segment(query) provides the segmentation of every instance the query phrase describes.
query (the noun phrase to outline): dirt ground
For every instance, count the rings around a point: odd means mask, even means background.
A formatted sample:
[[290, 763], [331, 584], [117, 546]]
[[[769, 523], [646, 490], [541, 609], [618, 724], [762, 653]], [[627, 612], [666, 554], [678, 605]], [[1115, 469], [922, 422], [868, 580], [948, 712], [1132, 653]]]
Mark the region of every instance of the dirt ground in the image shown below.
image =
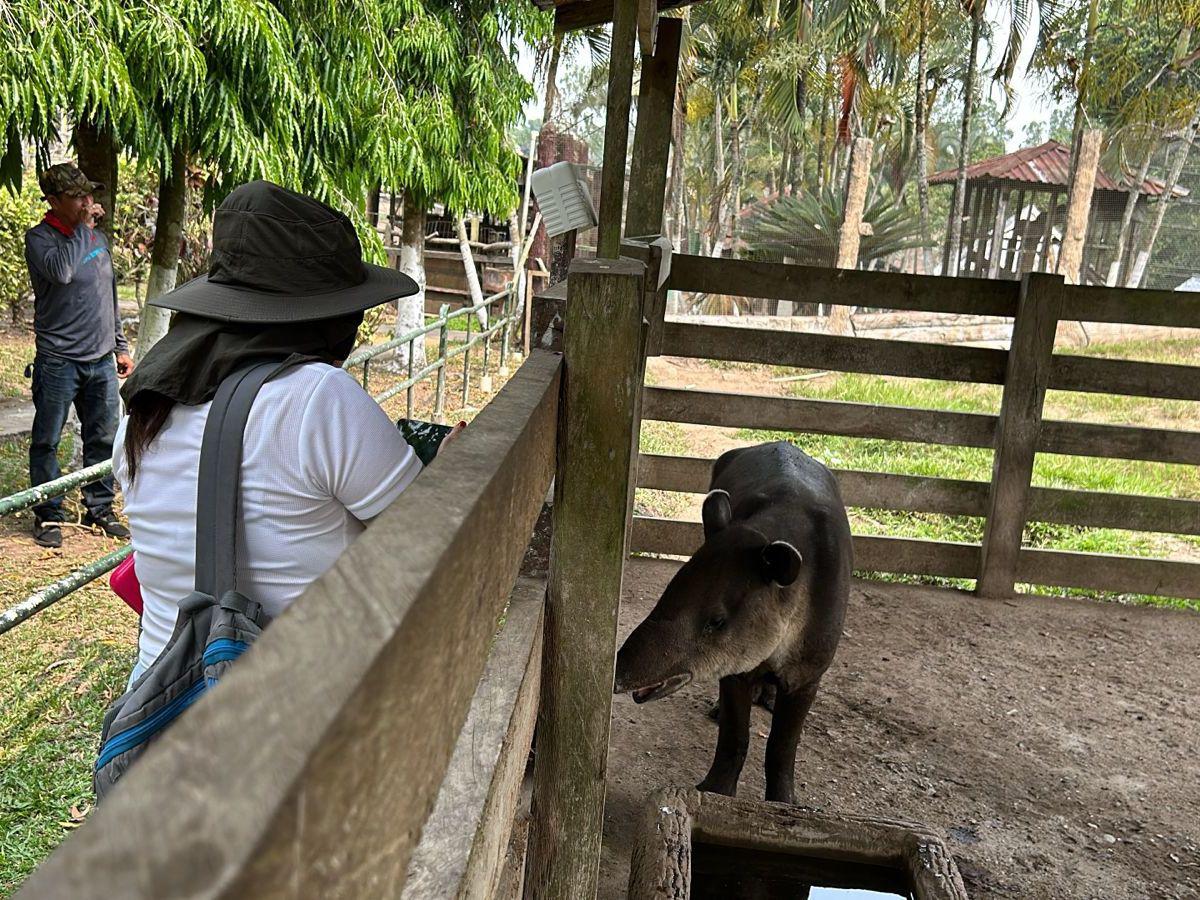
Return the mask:
[[[797, 763], [798, 801], [824, 810], [888, 816], [926, 823], [947, 839], [973, 898], [1200, 898], [1200, 782], [1196, 753], [1200, 743], [1200, 615], [1179, 611], [1034, 596], [992, 602], [950, 590], [856, 581], [843, 639], [808, 720]], [[705, 774], [715, 744], [716, 726], [704, 713], [716, 696], [716, 685], [701, 682], [660, 701], [638, 706], [626, 695], [614, 700], [600, 897], [625, 897], [632, 827], [644, 798], [659, 785], [696, 783]], [[620, 640], [647, 614], [679, 563], [638, 558], [627, 566]], [[762, 765], [769, 712], [753, 709], [751, 749], [738, 794], [763, 797]]]

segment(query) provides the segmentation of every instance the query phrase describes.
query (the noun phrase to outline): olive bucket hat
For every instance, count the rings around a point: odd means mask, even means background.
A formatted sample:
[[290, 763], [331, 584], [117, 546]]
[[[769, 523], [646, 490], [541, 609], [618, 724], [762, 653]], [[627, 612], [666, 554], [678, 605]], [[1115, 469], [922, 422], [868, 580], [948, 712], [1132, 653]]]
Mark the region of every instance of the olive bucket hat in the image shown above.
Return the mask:
[[363, 262], [361, 245], [353, 225], [344, 214], [319, 201], [263, 180], [243, 184], [230, 193], [214, 214], [212, 236], [213, 247], [209, 272], [149, 301], [150, 305], [222, 321], [266, 324], [322, 320], [357, 312], [418, 291], [418, 285], [403, 272]]
[[104, 189], [104, 184], [88, 179], [78, 167], [69, 163], [61, 163], [49, 167], [39, 176], [39, 184], [44, 198], [62, 194], [74, 196], [87, 196]]

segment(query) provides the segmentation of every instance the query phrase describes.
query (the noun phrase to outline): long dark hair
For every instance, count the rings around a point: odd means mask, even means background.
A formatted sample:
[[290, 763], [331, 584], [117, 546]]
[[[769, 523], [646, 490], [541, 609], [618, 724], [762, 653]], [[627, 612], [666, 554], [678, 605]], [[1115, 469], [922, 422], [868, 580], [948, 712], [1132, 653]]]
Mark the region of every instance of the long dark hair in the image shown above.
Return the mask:
[[136, 394], [129, 405], [124, 446], [128, 479], [131, 484], [136, 477], [139, 461], [165, 425], [172, 409], [176, 404], [176, 400], [154, 391], [144, 390]]

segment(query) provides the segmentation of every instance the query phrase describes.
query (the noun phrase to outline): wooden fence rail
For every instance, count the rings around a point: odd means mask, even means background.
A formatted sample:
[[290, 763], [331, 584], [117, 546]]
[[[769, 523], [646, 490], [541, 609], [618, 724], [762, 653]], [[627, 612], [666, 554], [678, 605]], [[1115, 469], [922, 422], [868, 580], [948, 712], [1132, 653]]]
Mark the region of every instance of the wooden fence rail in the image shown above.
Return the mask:
[[[511, 595], [528, 538], [553, 476], [561, 359], [537, 350], [454, 444], [269, 628], [242, 662], [153, 746], [114, 794], [27, 880], [20, 897], [367, 897], [399, 894], [478, 689], [500, 613]], [[533, 652], [533, 616], [520, 615], [522, 639], [516, 644]]]
[[[1042, 419], [1048, 389], [1200, 402], [1200, 367], [1053, 353], [1059, 323], [1070, 319], [1200, 328], [1200, 301], [1175, 293], [1070, 287], [1056, 276], [1033, 274], [1016, 283], [821, 269], [771, 263], [678, 256], [671, 260], [669, 288], [738, 296], [1014, 318], [1010, 350], [670, 322], [662, 325], [662, 355], [1000, 385], [998, 414], [910, 408], [825, 400], [758, 396], [656, 386], [644, 387], [642, 418], [761, 431], [817, 434], [980, 448], [993, 451], [992, 480], [983, 482], [865, 472], [836, 472], [849, 506], [983, 518], [985, 533], [980, 545], [857, 535], [856, 556], [860, 570], [976, 579], [978, 593], [997, 597], [1013, 592], [1016, 582], [1200, 598], [1200, 563], [1023, 548], [1024, 527], [1031, 521], [1187, 535], [1200, 534], [1200, 501], [1033, 487], [1030, 480], [1037, 452], [1200, 466], [1200, 432]], [[638, 487], [693, 492], [706, 491], [712, 461], [649, 456], [639, 461]], [[690, 554], [699, 544], [692, 524], [640, 518], [634, 522], [633, 550]]]

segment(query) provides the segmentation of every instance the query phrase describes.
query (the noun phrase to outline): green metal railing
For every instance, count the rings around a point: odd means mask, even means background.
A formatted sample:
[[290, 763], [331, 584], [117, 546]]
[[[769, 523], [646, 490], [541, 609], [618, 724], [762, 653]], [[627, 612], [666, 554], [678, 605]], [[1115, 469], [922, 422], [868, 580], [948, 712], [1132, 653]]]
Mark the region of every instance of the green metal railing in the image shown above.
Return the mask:
[[[462, 404], [465, 408], [469, 401], [470, 352], [478, 343], [483, 343], [483, 386], [485, 393], [490, 391], [490, 356], [492, 339], [500, 333], [500, 373], [506, 376], [514, 322], [514, 288], [510, 287], [482, 299], [480, 303], [451, 312], [445, 303], [434, 318], [423, 326], [380, 344], [362, 348], [352, 353], [342, 366], [346, 370], [362, 367], [362, 387], [369, 391], [369, 370], [372, 362], [407, 345], [407, 371], [403, 380], [372, 397], [381, 404], [403, 392], [406, 396], [406, 416], [412, 419], [416, 384], [436, 373], [433, 418], [440, 423], [444, 418], [448, 365], [458, 356], [462, 356]], [[132, 546], [125, 545], [47, 585], [17, 604], [0, 612], [0, 635], [87, 584], [105, 575], [132, 553]], [[0, 516], [17, 512], [111, 475], [112, 463], [106, 461], [0, 499]], [[417, 341], [434, 332], [438, 333], [438, 358], [414, 371]], [[451, 322], [466, 317], [466, 341], [460, 346], [449, 348]], [[472, 337], [471, 320], [482, 311], [489, 324]], [[501, 313], [493, 319], [489, 313], [499, 303]]]

